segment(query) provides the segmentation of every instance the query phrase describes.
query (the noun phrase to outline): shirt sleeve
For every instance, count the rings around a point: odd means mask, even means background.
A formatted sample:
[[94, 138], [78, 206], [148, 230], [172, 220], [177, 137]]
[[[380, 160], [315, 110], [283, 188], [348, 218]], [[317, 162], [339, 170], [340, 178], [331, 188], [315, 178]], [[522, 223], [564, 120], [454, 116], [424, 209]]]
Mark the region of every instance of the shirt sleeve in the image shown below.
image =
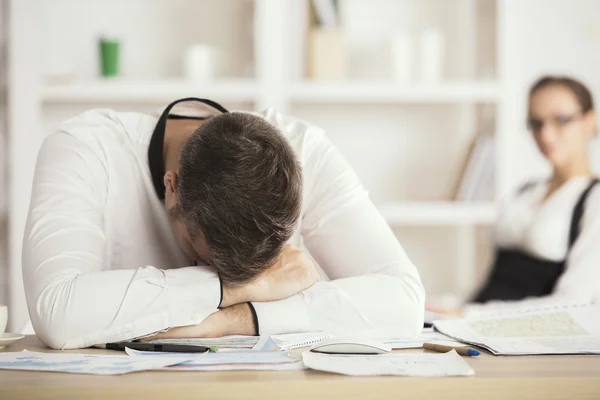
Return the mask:
[[[189, 267], [162, 271], [152, 266], [130, 266], [130, 269], [109, 270], [105, 259], [106, 233], [104, 229], [104, 207], [110, 179], [103, 157], [103, 151], [92, 142], [63, 131], [54, 134], [46, 139], [38, 156], [29, 213], [23, 242], [23, 276], [29, 312], [35, 332], [42, 341], [51, 347], [59, 349], [78, 348], [143, 336], [171, 327], [196, 324], [217, 310], [220, 297], [220, 281], [213, 271], [204, 267]], [[94, 122], [97, 117], [87, 115], [71, 125], [75, 131], [97, 134], [119, 128], [110, 126], [110, 121]]]
[[584, 212], [581, 224], [581, 231], [568, 256], [565, 272], [560, 277], [552, 294], [540, 297], [532, 297], [516, 301], [492, 301], [481, 304], [467, 304], [464, 310], [466, 316], [482, 316], [500, 312], [507, 312], [533, 308], [542, 308], [555, 306], [588, 304], [600, 300], [600, 247], [597, 242], [600, 237], [600, 185], [596, 185], [586, 200]]
[[280, 301], [254, 304], [258, 318], [260, 334], [267, 334], [320, 330], [339, 335], [351, 333], [375, 338], [388, 337], [414, 337], [422, 330], [424, 311], [424, 290], [417, 271], [383, 218], [369, 199], [368, 194], [351, 168], [320, 130], [311, 127], [307, 135], [316, 135], [318, 139], [308, 153], [308, 158], [304, 161], [305, 211], [302, 221], [302, 236], [304, 244], [312, 256], [332, 281], [321, 281], [302, 293]]

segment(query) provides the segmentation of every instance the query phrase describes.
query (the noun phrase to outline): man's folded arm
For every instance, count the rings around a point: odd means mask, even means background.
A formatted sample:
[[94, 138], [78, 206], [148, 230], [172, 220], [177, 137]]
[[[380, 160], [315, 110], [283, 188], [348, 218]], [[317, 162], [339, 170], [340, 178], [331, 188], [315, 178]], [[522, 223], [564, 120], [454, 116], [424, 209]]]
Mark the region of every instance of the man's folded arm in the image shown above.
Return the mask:
[[[253, 303], [258, 317], [258, 329], [260, 334], [321, 330], [340, 335], [363, 335], [373, 337], [414, 337], [422, 330], [425, 294], [417, 270], [404, 251], [395, 236], [373, 204], [352, 169], [324, 136], [308, 152], [308, 158], [303, 164], [305, 168], [305, 214], [302, 220], [302, 233], [304, 244], [312, 256], [332, 281], [320, 282], [300, 294], [276, 302]], [[320, 132], [308, 132], [316, 135]]]
[[[204, 267], [191, 267], [169, 270], [161, 270], [151, 266], [131, 266], [131, 269], [107, 270], [104, 211], [109, 177], [99, 151], [93, 145], [65, 132], [60, 132], [50, 136], [44, 143], [38, 157], [29, 214], [23, 242], [23, 276], [30, 316], [36, 333], [44, 343], [54, 348], [76, 348], [142, 336], [171, 327], [198, 324], [217, 309], [221, 295], [220, 281], [213, 271]], [[101, 126], [87, 126], [86, 129], [102, 129]]]

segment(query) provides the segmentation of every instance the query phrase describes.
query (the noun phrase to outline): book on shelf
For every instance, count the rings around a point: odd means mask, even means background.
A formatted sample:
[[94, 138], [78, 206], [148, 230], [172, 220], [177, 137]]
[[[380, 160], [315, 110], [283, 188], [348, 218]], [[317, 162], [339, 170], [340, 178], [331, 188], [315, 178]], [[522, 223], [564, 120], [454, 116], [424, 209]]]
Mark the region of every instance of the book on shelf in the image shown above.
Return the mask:
[[495, 175], [495, 143], [493, 135], [485, 134], [478, 134], [473, 139], [469, 147], [466, 158], [460, 172], [453, 199], [457, 201], [467, 201], [476, 202], [491, 201], [494, 199]]
[[337, 1], [331, 0], [312, 0], [311, 15], [310, 19], [311, 25], [308, 32], [307, 49], [307, 71], [309, 79], [320, 80], [334, 80], [338, 81], [346, 79], [348, 58], [347, 47], [344, 30], [339, 26]]
[[332, 0], [312, 0], [316, 21], [320, 27], [325, 28], [334, 28], [338, 27], [338, 13], [336, 1]]

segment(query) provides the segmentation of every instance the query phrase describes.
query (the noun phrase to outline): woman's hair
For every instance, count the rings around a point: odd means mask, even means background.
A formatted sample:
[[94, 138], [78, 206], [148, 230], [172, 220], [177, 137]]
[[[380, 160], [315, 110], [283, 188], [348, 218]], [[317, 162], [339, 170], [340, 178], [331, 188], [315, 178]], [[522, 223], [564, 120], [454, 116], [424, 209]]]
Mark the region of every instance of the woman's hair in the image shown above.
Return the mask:
[[531, 87], [529, 93], [529, 99], [539, 90], [551, 86], [562, 86], [570, 90], [576, 98], [581, 108], [582, 114], [586, 113], [594, 108], [593, 99], [590, 91], [582, 82], [566, 76], [555, 76], [547, 75], [549, 76], [544, 76], [537, 80]]

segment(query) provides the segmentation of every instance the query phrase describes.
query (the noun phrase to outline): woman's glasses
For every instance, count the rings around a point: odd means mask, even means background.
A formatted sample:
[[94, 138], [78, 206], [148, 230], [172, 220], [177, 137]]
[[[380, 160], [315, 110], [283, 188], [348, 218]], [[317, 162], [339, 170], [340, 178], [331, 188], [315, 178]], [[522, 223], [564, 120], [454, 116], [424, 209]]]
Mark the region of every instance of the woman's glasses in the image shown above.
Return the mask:
[[529, 117], [527, 121], [527, 126], [532, 132], [536, 133], [541, 131], [545, 125], [545, 124], [549, 124], [555, 128], [560, 129], [564, 128], [572, 122], [581, 118], [584, 115], [580, 112], [575, 114], [569, 115], [557, 115], [547, 119], [538, 119]]

